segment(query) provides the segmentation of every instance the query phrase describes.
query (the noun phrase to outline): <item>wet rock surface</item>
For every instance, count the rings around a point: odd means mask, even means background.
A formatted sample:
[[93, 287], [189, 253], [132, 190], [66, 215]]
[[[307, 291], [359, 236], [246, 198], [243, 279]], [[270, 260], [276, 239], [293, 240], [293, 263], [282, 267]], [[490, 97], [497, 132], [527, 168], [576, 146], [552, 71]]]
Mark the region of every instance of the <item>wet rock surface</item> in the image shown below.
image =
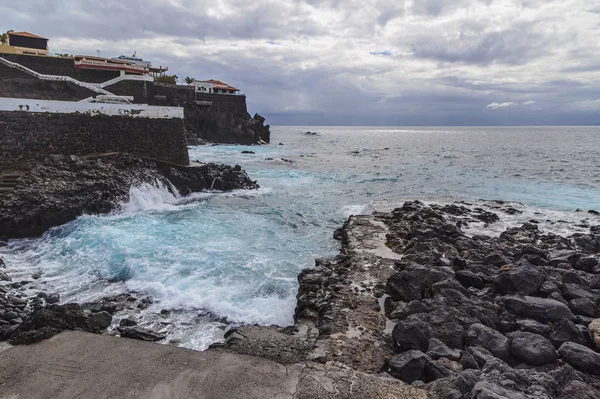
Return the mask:
[[[13, 345], [31, 344], [51, 337], [64, 331], [81, 331], [98, 334], [108, 334], [148, 341], [162, 341], [165, 337], [160, 333], [137, 327], [134, 320], [126, 318], [118, 320], [120, 312], [131, 313], [148, 306], [153, 300], [146, 296], [134, 294], [123, 294], [107, 297], [91, 302], [81, 304], [75, 303], [60, 303], [60, 295], [56, 293], [48, 293], [39, 290], [45, 287], [43, 282], [39, 285], [35, 282], [26, 281], [17, 285], [6, 283], [0, 286], [0, 341], [6, 341]], [[117, 324], [120, 328], [111, 328]]]
[[4, 236], [10, 238], [40, 235], [51, 227], [63, 224], [84, 213], [95, 214], [112, 212], [128, 197], [130, 188], [136, 184], [147, 183], [154, 184], [160, 182], [183, 195], [212, 188], [217, 190], [250, 189], [258, 187], [239, 166], [209, 164], [187, 167], [146, 160], [126, 155], [118, 155], [94, 159], [71, 156], [48, 156], [43, 162], [31, 166], [19, 179], [13, 188], [3, 191], [0, 197], [0, 237]]
[[[591, 217], [589, 231], [565, 237], [542, 231], [535, 222], [509, 228], [494, 236], [467, 234], [469, 225], [493, 224], [501, 220], [497, 213], [516, 214], [505, 203], [495, 202], [485, 209], [471, 204], [428, 205], [415, 201], [387, 213], [351, 217], [335, 235], [342, 243], [341, 255], [330, 261], [317, 260], [315, 267], [300, 273], [295, 329], [284, 332], [273, 327], [253, 327], [256, 331], [243, 334], [217, 350], [234, 351], [266, 356], [295, 341], [303, 342], [305, 346], [295, 345], [294, 360], [318, 359], [321, 363], [338, 364], [372, 374], [387, 373], [406, 383], [426, 388], [431, 398], [539, 398], [600, 397], [599, 360], [600, 325], [596, 315], [599, 302], [598, 267], [596, 261], [600, 255], [600, 221]], [[264, 331], [286, 335], [288, 343], [271, 345], [263, 341], [262, 348], [242, 343], [264, 335]]]
[[[388, 384], [390, 392], [411, 383], [414, 395], [421, 395], [419, 388], [426, 389], [430, 398], [600, 398], [600, 347], [600, 322], [594, 317], [599, 295], [598, 268], [590, 266], [600, 253], [600, 229], [592, 225], [587, 233], [579, 233], [566, 237], [542, 232], [535, 223], [508, 228], [497, 236], [467, 234], [469, 224], [498, 223], [492, 211], [461, 203], [444, 206], [408, 202], [391, 212], [352, 217], [335, 234], [342, 244], [340, 255], [330, 260], [316, 260], [314, 268], [300, 272], [294, 327], [236, 326], [225, 331], [225, 343], [213, 345], [210, 351], [259, 356], [290, 367], [315, 368], [324, 367], [363, 373]], [[112, 333], [151, 341], [161, 339], [161, 331], [149, 331], [131, 319], [114, 320], [114, 314], [124, 308], [140, 306], [152, 299], [120, 297], [103, 300], [57, 312], [76, 315], [71, 321], [77, 329], [101, 330], [108, 320], [106, 313], [113, 316], [112, 325], [120, 325]], [[28, 337], [20, 328], [36, 313], [20, 314], [21, 301], [13, 299], [7, 312], [2, 313], [3, 334]], [[47, 303], [48, 293], [39, 297], [26, 299], [25, 310], [35, 301], [41, 305], [35, 320], [42, 319], [53, 307], [68, 306]], [[57, 323], [35, 324], [35, 338], [44, 338]]]

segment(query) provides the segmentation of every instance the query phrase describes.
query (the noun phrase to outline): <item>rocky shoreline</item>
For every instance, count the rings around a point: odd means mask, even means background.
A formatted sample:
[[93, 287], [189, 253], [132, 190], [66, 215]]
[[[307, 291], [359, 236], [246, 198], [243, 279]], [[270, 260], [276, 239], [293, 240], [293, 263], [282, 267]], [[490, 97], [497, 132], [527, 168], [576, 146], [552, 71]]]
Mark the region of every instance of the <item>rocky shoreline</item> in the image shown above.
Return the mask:
[[[259, 186], [238, 166], [199, 164], [183, 166], [116, 153], [100, 157], [50, 156], [43, 162], [24, 168], [15, 186], [2, 192], [0, 199], [0, 246], [6, 246], [8, 239], [40, 235], [50, 228], [66, 223], [83, 214], [95, 214], [113, 212], [128, 198], [131, 187], [143, 184], [163, 184], [174, 194], [182, 196], [209, 189], [228, 191], [236, 189], [255, 189]], [[152, 299], [144, 295], [124, 294], [105, 298], [93, 303], [78, 304], [74, 303], [60, 304], [60, 293], [46, 292], [44, 284], [38, 284], [41, 274], [35, 273], [27, 280], [13, 281], [4, 260], [0, 257], [0, 341], [8, 341], [12, 344], [29, 344], [52, 336], [66, 330], [80, 330], [93, 333], [104, 333], [112, 324], [114, 314], [126, 309], [145, 309], [152, 303]], [[138, 327], [134, 321], [125, 319], [119, 321], [118, 332], [123, 336], [150, 341], [160, 341], [164, 336]]]
[[[225, 333], [225, 343], [213, 345], [209, 351], [258, 356], [299, 370], [301, 381], [313, 381], [310, 388], [325, 395], [333, 385], [338, 392], [330, 397], [357, 397], [339, 387], [369, 382], [373, 396], [391, 397], [400, 391], [408, 397], [455, 398], [600, 398], [600, 218], [594, 213], [582, 214], [576, 232], [565, 237], [544, 231], [539, 226], [549, 221], [532, 219], [517, 227], [509, 227], [498, 234], [482, 235], [473, 227], [498, 225], [503, 217], [521, 212], [505, 203], [428, 205], [415, 201], [389, 212], [378, 212], [368, 216], [352, 216], [334, 235], [343, 244], [339, 256], [330, 260], [317, 260], [314, 268], [303, 271], [300, 275], [294, 326], [284, 328], [247, 325], [230, 327]], [[147, 307], [153, 299], [129, 293], [88, 304], [58, 305], [56, 296], [41, 294], [32, 298], [20, 298], [19, 290], [29, 282], [4, 282], [0, 290], [1, 338], [15, 344], [32, 342], [65, 330], [77, 329], [96, 333], [106, 331], [121, 310]], [[161, 341], [165, 336], [137, 327], [134, 319], [120, 319], [111, 334], [151, 341]], [[414, 389], [406, 391], [406, 383]]]
[[366, 373], [392, 376], [404, 382], [427, 390], [430, 398], [600, 398], [600, 221], [595, 214], [584, 215], [579, 228], [588, 231], [564, 237], [541, 231], [533, 219], [519, 227], [508, 228], [497, 237], [465, 234], [470, 225], [492, 225], [500, 220], [499, 214], [510, 214], [519, 211], [501, 202], [491, 203], [486, 209], [461, 202], [445, 206], [427, 205], [418, 202], [409, 202], [389, 213], [351, 217], [335, 235], [342, 241], [341, 254], [333, 260], [315, 262], [317, 267], [301, 272], [294, 328], [244, 326], [228, 333], [227, 345], [222, 350], [264, 357], [284, 363], [311, 362], [338, 364]]
[[183, 166], [116, 153], [101, 157], [85, 157], [54, 155], [48, 157], [42, 162], [26, 166], [17, 174], [18, 178], [13, 188], [1, 191], [0, 202], [0, 237], [11, 238], [34, 236], [40, 235], [50, 228], [66, 223], [85, 213], [92, 214], [108, 213], [114, 210], [127, 199], [132, 186], [144, 183], [154, 184], [161, 183], [180, 196], [209, 189], [228, 191], [235, 189], [253, 189], [259, 186], [238, 166], [207, 164], [199, 164], [188, 166]]

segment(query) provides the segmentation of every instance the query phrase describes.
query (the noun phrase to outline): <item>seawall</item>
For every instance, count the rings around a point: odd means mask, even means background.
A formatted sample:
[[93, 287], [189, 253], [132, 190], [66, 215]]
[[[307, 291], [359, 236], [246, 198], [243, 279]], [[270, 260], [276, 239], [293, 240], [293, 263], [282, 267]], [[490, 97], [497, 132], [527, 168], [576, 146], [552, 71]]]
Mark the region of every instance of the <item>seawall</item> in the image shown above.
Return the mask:
[[25, 163], [42, 160], [50, 154], [73, 155], [81, 155], [114, 152], [122, 152], [187, 166], [189, 161], [182, 118], [140, 118], [132, 116], [114, 116], [99, 114], [92, 116], [81, 112], [62, 113], [15, 111], [0, 111], [0, 170], [15, 168]]

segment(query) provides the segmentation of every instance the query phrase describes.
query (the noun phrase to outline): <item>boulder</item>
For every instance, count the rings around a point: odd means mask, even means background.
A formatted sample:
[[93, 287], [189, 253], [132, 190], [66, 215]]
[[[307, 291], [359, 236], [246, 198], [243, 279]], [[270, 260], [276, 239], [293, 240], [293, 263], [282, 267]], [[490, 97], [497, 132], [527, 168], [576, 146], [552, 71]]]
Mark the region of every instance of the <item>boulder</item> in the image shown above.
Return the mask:
[[401, 321], [396, 324], [392, 332], [392, 337], [397, 348], [401, 352], [415, 349], [424, 352], [428, 350], [429, 340], [425, 334], [416, 326], [407, 322], [403, 322]]
[[538, 293], [540, 286], [545, 282], [545, 276], [540, 267], [534, 265], [523, 259], [514, 264], [509, 273], [510, 279], [517, 291], [525, 295], [533, 295]]
[[447, 346], [441, 341], [432, 337], [429, 341], [428, 348], [426, 354], [435, 360], [442, 358], [447, 358], [454, 361], [458, 361], [461, 359], [461, 355], [460, 350], [452, 349]]
[[571, 320], [563, 319], [553, 325], [552, 331], [549, 337], [550, 342], [557, 348], [559, 347], [564, 343], [569, 341], [578, 343], [583, 345], [584, 340], [582, 335], [580, 331], [577, 327]]
[[598, 296], [589, 290], [587, 286], [576, 284], [568, 283], [563, 285], [562, 289], [563, 297], [569, 300], [583, 298], [594, 299], [597, 303], [598, 299]]
[[125, 319], [121, 319], [119, 323], [119, 327], [123, 328], [124, 327], [132, 327], [137, 325], [137, 322], [134, 320], [130, 318], [123, 318]]
[[390, 374], [395, 377], [410, 384], [418, 380], [425, 381], [425, 366], [431, 359], [421, 351], [415, 350], [411, 350], [409, 351], [392, 357], [389, 363], [390, 369]]
[[572, 342], [565, 342], [558, 350], [560, 357], [562, 358], [573, 367], [582, 372], [594, 375], [600, 375], [600, 354], [582, 345]]
[[424, 291], [437, 282], [444, 280], [452, 276], [449, 271], [445, 271], [441, 269], [433, 269], [420, 266], [411, 265], [407, 269], [393, 275], [388, 280], [386, 286], [386, 291], [394, 301], [404, 301], [406, 302], [423, 299]]
[[589, 287], [589, 285], [587, 281], [578, 273], [580, 272], [570, 271], [566, 271], [562, 276], [562, 283], [565, 284], [575, 284], [587, 287]]
[[486, 349], [495, 356], [507, 362], [510, 357], [510, 340], [499, 332], [491, 328], [478, 323], [477, 323], [470, 326], [465, 335], [467, 346], [478, 346]]
[[562, 319], [574, 320], [574, 316], [570, 309], [564, 304], [556, 300], [552, 299], [518, 295], [506, 295], [502, 300], [503, 306], [511, 313], [518, 316], [532, 319], [543, 322], [552, 321], [558, 321]]
[[464, 343], [464, 330], [459, 319], [453, 315], [457, 311], [451, 307], [438, 307], [434, 310], [427, 313], [414, 314], [408, 317], [406, 321], [414, 325], [418, 326], [425, 335], [430, 338], [436, 338], [443, 342], [448, 346], [452, 348], [462, 348]]
[[166, 336], [154, 332], [137, 326], [131, 327], [118, 327], [118, 330], [122, 337], [140, 340], [154, 342], [162, 340], [166, 338]]
[[556, 350], [550, 341], [542, 336], [532, 333], [519, 331], [509, 334], [511, 351], [512, 355], [518, 360], [531, 365], [538, 366], [554, 362], [557, 357]]
[[517, 320], [516, 323], [521, 331], [523, 331], [548, 337], [551, 332], [552, 328], [546, 324], [541, 323], [537, 321], [529, 319], [525, 319], [521, 320]]
[[470, 354], [474, 359], [479, 367], [484, 367], [487, 363], [495, 358], [493, 354], [485, 348], [476, 346], [472, 346], [467, 348], [466, 353]]
[[550, 281], [546, 281], [540, 286], [539, 291], [543, 296], [549, 296], [553, 293], [561, 293], [560, 287], [554, 282]]
[[107, 328], [111, 325], [112, 321], [112, 317], [109, 312], [104, 311], [100, 311], [102, 312], [93, 313], [90, 317], [91, 321], [97, 325], [102, 330]]
[[462, 365], [463, 369], [479, 369], [480, 367], [478, 363], [476, 361], [472, 354], [466, 351], [461, 351], [461, 356], [459, 362]]
[[599, 264], [598, 260], [592, 257], [587, 257], [579, 259], [574, 266], [576, 269], [591, 273], [593, 272], [595, 267]]
[[483, 279], [478, 275], [468, 270], [460, 270], [455, 273], [456, 278], [465, 288], [473, 287], [479, 289], [484, 287]]
[[58, 293], [55, 293], [48, 295], [46, 299], [45, 299], [48, 304], [54, 304], [59, 302], [60, 300], [60, 296]]
[[600, 317], [600, 307], [598, 306], [598, 302], [588, 298], [577, 298], [579, 299], [574, 299], [569, 302], [569, 306], [572, 311], [575, 315], [580, 315], [593, 318]]

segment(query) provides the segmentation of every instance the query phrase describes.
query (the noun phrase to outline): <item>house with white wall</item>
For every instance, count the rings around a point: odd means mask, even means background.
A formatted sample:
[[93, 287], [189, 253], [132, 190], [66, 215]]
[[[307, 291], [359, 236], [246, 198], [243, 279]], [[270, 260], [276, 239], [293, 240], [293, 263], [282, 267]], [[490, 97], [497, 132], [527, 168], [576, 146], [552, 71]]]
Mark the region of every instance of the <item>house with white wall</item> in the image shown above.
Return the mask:
[[221, 81], [210, 79], [212, 80], [198, 81], [194, 81], [189, 84], [194, 86], [197, 92], [212, 94], [221, 94], [238, 95], [240, 94], [240, 90], [225, 83]]

